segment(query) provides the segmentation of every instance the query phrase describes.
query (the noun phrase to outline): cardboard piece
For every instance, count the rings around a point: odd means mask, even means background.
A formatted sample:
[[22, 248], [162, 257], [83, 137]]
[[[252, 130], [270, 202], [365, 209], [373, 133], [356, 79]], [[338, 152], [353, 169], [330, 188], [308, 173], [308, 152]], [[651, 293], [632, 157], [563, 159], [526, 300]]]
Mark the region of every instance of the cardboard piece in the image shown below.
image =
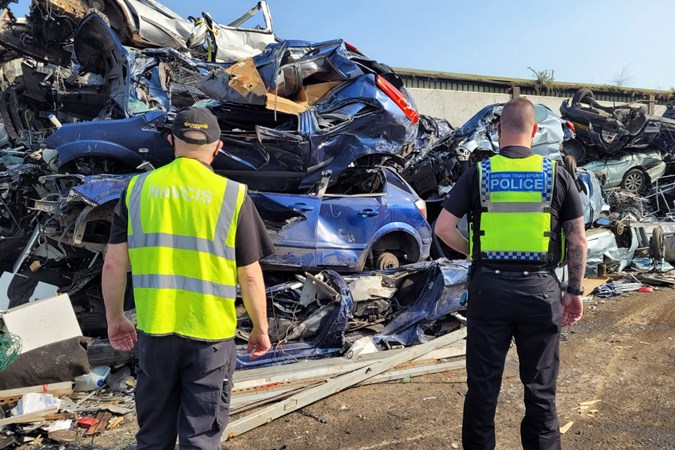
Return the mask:
[[230, 76], [228, 85], [242, 96], [246, 98], [250, 95], [261, 97], [266, 95], [266, 89], [264, 83], [257, 70], [252, 58], [247, 58], [229, 67], [226, 71]]
[[331, 82], [327, 82], [315, 84], [308, 85], [304, 86], [304, 91], [306, 98], [307, 103], [311, 106], [315, 104], [320, 100], [331, 90], [336, 86], [342, 83], [341, 81], [333, 81]]
[[25, 353], [43, 346], [75, 337], [83, 336], [68, 295], [64, 294], [59, 296], [32, 302], [13, 308], [5, 312], [2, 317], [5, 331], [20, 336], [22, 343], [21, 354]]
[[584, 288], [585, 295], [589, 295], [593, 290], [609, 281], [609, 277], [598, 277], [594, 278], [585, 278], [582, 282], [583, 290]]
[[307, 110], [308, 106], [305, 101], [298, 102], [291, 100], [278, 96], [273, 93], [267, 93], [267, 97], [266, 108], [270, 110], [290, 114], [300, 114]]

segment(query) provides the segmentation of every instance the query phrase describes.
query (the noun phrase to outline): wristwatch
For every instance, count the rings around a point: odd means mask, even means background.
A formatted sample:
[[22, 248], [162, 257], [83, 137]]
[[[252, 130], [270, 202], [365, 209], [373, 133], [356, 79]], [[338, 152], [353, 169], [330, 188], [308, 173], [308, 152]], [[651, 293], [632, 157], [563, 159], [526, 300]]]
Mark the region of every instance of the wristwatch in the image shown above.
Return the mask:
[[579, 296], [583, 295], [584, 291], [583, 287], [579, 288], [576, 288], [568, 287], [566, 291], [566, 292], [570, 294]]

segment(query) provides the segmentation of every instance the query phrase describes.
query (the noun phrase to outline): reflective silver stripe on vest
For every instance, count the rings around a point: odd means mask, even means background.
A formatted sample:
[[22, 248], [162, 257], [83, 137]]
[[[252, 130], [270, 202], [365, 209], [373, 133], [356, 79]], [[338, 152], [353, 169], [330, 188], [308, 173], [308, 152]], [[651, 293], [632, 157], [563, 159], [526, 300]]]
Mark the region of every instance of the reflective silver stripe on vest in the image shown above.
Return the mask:
[[547, 212], [550, 204], [543, 203], [521, 202], [499, 202], [490, 204], [488, 208], [488, 212], [507, 213], [538, 213]]
[[182, 290], [207, 295], [211, 295], [223, 298], [236, 299], [237, 290], [235, 286], [226, 285], [204, 280], [176, 275], [142, 274], [144, 275], [132, 274], [132, 279], [134, 288], [168, 289], [177, 290]]
[[129, 246], [137, 247], [139, 245], [132, 245], [132, 241], [138, 244], [138, 241], [143, 235], [140, 217], [140, 209], [139, 207], [142, 188], [145, 181], [150, 172], [147, 172], [136, 177], [136, 180], [132, 188], [131, 192], [128, 193], [129, 197], [128, 208], [129, 221], [132, 229], [132, 236], [129, 236]]
[[491, 260], [506, 260], [529, 261], [542, 261], [547, 254], [542, 252], [509, 251], [488, 251], [484, 252], [486, 259]]
[[128, 239], [130, 248], [147, 247], [154, 247], [158, 246], [184, 250], [194, 250], [234, 261], [237, 257], [234, 247], [225, 245], [230, 225], [236, 207], [240, 185], [230, 180], [226, 180], [227, 184], [224, 198], [216, 227], [215, 235], [213, 240], [198, 237], [175, 235], [167, 233], [143, 233], [140, 216], [140, 203], [142, 190], [148, 174], [139, 175], [129, 195], [129, 219], [133, 233]]

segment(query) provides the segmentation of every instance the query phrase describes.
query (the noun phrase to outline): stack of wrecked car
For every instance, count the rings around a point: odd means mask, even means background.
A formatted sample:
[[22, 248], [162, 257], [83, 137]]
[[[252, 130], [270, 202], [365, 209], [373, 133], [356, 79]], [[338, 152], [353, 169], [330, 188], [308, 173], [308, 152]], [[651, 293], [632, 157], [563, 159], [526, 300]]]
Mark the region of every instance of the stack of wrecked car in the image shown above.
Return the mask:
[[620, 187], [635, 193], [642, 193], [666, 173], [672, 173], [675, 154], [675, 120], [646, 114], [646, 105], [634, 104], [627, 104], [615, 106], [605, 106], [595, 100], [591, 90], [581, 89], [575, 93], [572, 99], [564, 101], [561, 107], [561, 115], [574, 124], [576, 131], [576, 140], [581, 143], [570, 155], [574, 157], [579, 165], [594, 172], [601, 174], [603, 188]]
[[[251, 45], [246, 54], [214, 52], [228, 46], [209, 35], [201, 44], [191, 45], [207, 14], [198, 21], [184, 21], [154, 1], [94, 2], [84, 12], [74, 6], [80, 2], [56, 2], [74, 30], [50, 41], [51, 46], [72, 47], [72, 58], [56, 61], [32, 48], [23, 52], [6, 37], [20, 32], [28, 42], [41, 42], [41, 32], [55, 25], [40, 13], [52, 2], [35, 1], [27, 21], [5, 18], [4, 26], [13, 32], [0, 36], [0, 45], [6, 48], [1, 112], [6, 132], [2, 168], [4, 193], [0, 223], [6, 233], [4, 261], [8, 307], [31, 300], [43, 285], [70, 295], [85, 330], [95, 335], [104, 333], [99, 276], [113, 209], [131, 175], [161, 166], [173, 160], [173, 151], [166, 138], [176, 109], [192, 104], [210, 109], [218, 117], [225, 146], [212, 165], [217, 172], [247, 184], [276, 245], [277, 253], [262, 262], [267, 270], [295, 271], [328, 269], [352, 273], [367, 269], [390, 269], [428, 259], [432, 237], [424, 202], [395, 170], [414, 147], [419, 118], [414, 104], [396, 73], [340, 40], [317, 43], [276, 40], [268, 27], [262, 30], [240, 29], [241, 22], [261, 10], [267, 24], [271, 24], [264, 1], [227, 28]], [[260, 31], [260, 40], [249, 36]], [[202, 50], [215, 51], [206, 57]]]

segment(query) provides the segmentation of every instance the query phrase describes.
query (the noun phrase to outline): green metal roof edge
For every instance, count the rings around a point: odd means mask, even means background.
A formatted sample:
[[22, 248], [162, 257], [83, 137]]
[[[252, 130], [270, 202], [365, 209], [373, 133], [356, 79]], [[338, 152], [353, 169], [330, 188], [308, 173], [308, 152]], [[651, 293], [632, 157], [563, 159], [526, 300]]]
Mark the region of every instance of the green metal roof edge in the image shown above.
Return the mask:
[[[502, 85], [525, 86], [536, 86], [536, 80], [528, 79], [493, 76], [425, 70], [394, 67], [393, 69], [400, 75], [434, 78], [448, 80], [482, 82]], [[621, 87], [604, 84], [593, 84], [553, 81], [548, 87], [553, 89], [557, 88], [562, 89], [571, 89], [586, 88], [598, 91], [629, 94], [633, 93], [638, 94], [651, 94], [669, 97], [674, 94], [672, 90], [663, 90], [627, 87]]]

